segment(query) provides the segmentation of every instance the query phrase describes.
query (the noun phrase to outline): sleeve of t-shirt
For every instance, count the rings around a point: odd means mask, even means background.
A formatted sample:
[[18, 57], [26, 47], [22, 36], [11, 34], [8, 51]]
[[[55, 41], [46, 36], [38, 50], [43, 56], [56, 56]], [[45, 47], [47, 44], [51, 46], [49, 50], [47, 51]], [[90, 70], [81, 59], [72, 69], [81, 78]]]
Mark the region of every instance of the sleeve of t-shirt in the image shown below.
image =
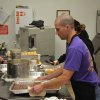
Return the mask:
[[82, 54], [79, 50], [71, 48], [72, 49], [68, 49], [65, 62], [64, 67], [64, 69], [76, 71], [79, 71], [81, 64], [82, 58]]

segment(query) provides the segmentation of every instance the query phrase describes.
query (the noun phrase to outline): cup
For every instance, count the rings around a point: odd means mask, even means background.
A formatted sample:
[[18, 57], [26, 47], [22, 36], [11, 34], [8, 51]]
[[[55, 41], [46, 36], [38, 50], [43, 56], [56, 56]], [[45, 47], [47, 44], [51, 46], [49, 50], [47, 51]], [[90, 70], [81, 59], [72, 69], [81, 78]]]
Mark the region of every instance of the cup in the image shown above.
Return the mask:
[[40, 62], [41, 56], [41, 54], [38, 54], [38, 59]]
[[37, 60], [30, 60], [30, 64], [33, 65], [37, 65]]
[[30, 60], [30, 69], [31, 71], [36, 70], [37, 64], [37, 60]]

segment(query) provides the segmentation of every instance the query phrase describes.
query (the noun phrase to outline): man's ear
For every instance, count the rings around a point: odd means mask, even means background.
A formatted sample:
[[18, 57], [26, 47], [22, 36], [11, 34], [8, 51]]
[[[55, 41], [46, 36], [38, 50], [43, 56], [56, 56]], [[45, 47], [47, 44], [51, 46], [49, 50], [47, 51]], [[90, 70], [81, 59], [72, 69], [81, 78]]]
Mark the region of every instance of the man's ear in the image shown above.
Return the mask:
[[69, 29], [69, 25], [66, 25], [66, 29]]

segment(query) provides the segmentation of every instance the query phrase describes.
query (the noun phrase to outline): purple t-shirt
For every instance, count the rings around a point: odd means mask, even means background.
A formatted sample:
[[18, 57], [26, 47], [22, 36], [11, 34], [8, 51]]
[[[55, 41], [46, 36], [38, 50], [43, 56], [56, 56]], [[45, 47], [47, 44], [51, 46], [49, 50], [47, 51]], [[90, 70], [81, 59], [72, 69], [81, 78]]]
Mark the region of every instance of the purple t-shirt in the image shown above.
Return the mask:
[[94, 71], [93, 61], [90, 53], [87, 47], [83, 42], [77, 35], [76, 37], [74, 37], [71, 43], [67, 49], [66, 54], [66, 58], [64, 66], [64, 69], [75, 71], [73, 77], [73, 79], [77, 81], [86, 82], [90, 83], [94, 85], [99, 84], [99, 82], [100, 82], [97, 74], [95, 70]]

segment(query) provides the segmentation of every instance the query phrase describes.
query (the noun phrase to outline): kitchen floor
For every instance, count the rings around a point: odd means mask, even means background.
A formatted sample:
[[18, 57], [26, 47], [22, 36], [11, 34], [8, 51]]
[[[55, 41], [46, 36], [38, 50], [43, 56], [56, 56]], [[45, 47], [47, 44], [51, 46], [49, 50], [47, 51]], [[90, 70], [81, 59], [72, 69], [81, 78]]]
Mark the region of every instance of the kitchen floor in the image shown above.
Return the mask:
[[74, 92], [73, 92], [70, 82], [68, 85], [67, 83], [67, 88], [73, 99], [74, 100], [75, 100]]

